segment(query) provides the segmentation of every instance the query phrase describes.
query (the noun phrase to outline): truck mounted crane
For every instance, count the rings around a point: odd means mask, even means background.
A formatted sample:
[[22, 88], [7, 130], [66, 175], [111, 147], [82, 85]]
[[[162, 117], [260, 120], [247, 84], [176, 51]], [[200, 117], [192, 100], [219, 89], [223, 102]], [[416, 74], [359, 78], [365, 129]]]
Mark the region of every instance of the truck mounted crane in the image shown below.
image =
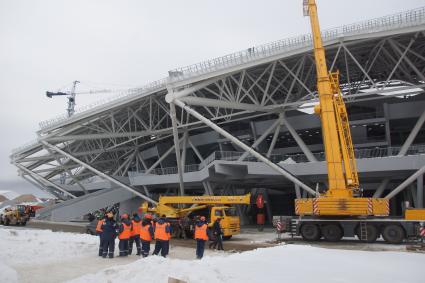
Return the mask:
[[[218, 218], [222, 218], [220, 224], [223, 230], [223, 239], [230, 239], [232, 236], [240, 233], [240, 220], [236, 213], [235, 208], [230, 206], [235, 204], [244, 205], [249, 205], [251, 202], [251, 194], [237, 196], [210, 196], [206, 195], [200, 196], [160, 196], [157, 206], [149, 207], [148, 202], [144, 202], [140, 208], [142, 213], [153, 213], [159, 216], [165, 216], [170, 222], [173, 228], [173, 236], [186, 234], [183, 237], [191, 237], [191, 232], [190, 226], [194, 224], [192, 219], [195, 214], [206, 216], [210, 225]], [[180, 205], [192, 205], [186, 208], [177, 207]]]
[[357, 235], [359, 239], [368, 242], [374, 242], [380, 234], [388, 243], [399, 243], [409, 236], [414, 234], [418, 227], [420, 222], [425, 220], [425, 210], [415, 210], [407, 211], [404, 219], [389, 218], [389, 202], [388, 198], [371, 198], [363, 197], [360, 187], [346, 107], [343, 98], [339, 85], [339, 71], [329, 73], [326, 63], [326, 57], [321, 35], [317, 9], [316, 0], [304, 0], [304, 15], [310, 17], [317, 79], [317, 90], [319, 98], [319, 103], [314, 110], [320, 116], [328, 177], [328, 187], [326, 192], [312, 198], [301, 198], [295, 200], [295, 213], [299, 217], [286, 219], [286, 229], [290, 229], [295, 235], [300, 235], [306, 240], [314, 241], [323, 237], [329, 241], [338, 241], [344, 236], [352, 236]]

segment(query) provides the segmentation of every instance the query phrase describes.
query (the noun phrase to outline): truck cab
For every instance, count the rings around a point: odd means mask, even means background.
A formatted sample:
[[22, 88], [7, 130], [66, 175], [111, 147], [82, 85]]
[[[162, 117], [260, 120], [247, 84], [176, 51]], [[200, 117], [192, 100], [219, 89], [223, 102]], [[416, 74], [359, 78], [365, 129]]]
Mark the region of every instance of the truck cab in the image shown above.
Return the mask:
[[240, 234], [240, 219], [236, 212], [236, 210], [234, 207], [226, 206], [214, 206], [211, 207], [209, 228], [210, 226], [211, 228], [214, 222], [218, 217], [222, 219], [220, 223], [223, 231], [223, 239], [230, 239], [234, 235]]

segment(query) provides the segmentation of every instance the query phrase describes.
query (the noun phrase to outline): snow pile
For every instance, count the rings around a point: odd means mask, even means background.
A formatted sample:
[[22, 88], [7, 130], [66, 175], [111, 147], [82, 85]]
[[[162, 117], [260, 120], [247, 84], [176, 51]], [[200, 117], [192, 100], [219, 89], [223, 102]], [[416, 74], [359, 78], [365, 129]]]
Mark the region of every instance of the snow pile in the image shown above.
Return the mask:
[[0, 262], [0, 282], [6, 282], [11, 283], [18, 282], [18, 275], [16, 271], [8, 266]]
[[422, 269], [425, 255], [421, 254], [394, 252], [374, 252], [335, 250], [296, 245], [284, 245], [271, 248], [259, 249], [244, 253], [220, 256], [208, 256], [201, 260], [164, 259], [160, 257], [149, 257], [124, 266], [105, 269], [95, 274], [86, 275], [69, 282], [75, 283], [94, 282], [162, 282], [166, 283], [169, 277], [180, 279], [189, 283], [198, 282], [301, 282], [410, 282], [423, 282]]
[[[77, 234], [58, 232], [52, 232], [51, 230], [21, 229], [0, 229], [0, 248], [1, 254], [0, 261], [7, 265], [26, 264], [34, 264], [34, 259], [39, 264], [61, 260], [72, 259], [89, 255], [97, 254], [98, 248], [98, 238], [90, 235]], [[7, 282], [1, 280], [0, 282]]]
[[135, 255], [125, 258], [104, 259], [97, 256], [98, 238], [88, 235], [19, 228], [0, 228], [0, 282], [63, 282], [67, 280], [74, 283], [95, 282], [138, 282], [167, 283], [169, 277], [180, 279], [189, 283], [232, 282], [351, 282], [371, 282], [375, 283], [386, 282], [403, 282], [416, 283], [423, 282], [423, 265], [425, 254], [391, 251], [381, 251], [377, 252], [323, 248], [299, 245], [283, 245], [236, 254], [207, 251], [203, 260], [195, 260], [195, 251], [190, 248], [171, 246], [170, 257], [165, 259], [156, 255], [141, 259]]

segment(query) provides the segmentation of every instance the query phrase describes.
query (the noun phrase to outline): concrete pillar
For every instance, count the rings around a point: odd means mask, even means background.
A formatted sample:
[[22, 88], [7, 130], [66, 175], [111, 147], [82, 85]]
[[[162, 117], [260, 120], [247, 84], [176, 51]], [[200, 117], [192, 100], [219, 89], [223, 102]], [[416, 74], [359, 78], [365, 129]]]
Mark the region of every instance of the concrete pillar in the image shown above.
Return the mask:
[[417, 208], [423, 208], [424, 200], [424, 194], [423, 175], [422, 175], [418, 177], [417, 182], [417, 197], [416, 195], [417, 201]]
[[295, 186], [296, 197], [297, 199], [301, 198], [301, 193], [300, 188], [298, 184], [294, 184]]
[[385, 120], [385, 132], [386, 140], [388, 144], [389, 147], [391, 147], [391, 140], [390, 123], [390, 115], [389, 108], [387, 103], [384, 103], [383, 105], [383, 109]]

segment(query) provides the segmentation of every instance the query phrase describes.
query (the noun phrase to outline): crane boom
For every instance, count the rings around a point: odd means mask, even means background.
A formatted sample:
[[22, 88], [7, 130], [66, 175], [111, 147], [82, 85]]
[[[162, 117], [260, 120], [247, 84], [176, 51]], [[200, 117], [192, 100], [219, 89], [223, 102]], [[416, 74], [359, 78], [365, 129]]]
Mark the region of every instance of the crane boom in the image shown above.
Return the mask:
[[165, 205], [168, 204], [203, 204], [207, 205], [218, 204], [229, 204], [227, 205], [236, 204], [250, 204], [251, 194], [245, 194], [247, 195], [235, 196], [178, 196], [161, 196], [159, 199], [159, 204]]
[[319, 106], [315, 108], [315, 112], [320, 115], [321, 119], [323, 136], [328, 173], [328, 179], [329, 187], [327, 192], [328, 196], [339, 197], [353, 197], [353, 190], [358, 189], [359, 184], [357, 171], [355, 163], [354, 154], [347, 114], [344, 102], [342, 98], [339, 86], [339, 72], [329, 74], [326, 62], [325, 50], [322, 41], [318, 16], [315, 0], [306, 0], [304, 4], [310, 18], [312, 32], [314, 55], [316, 64], [317, 82], [317, 86], [320, 102]]
[[328, 188], [326, 192], [318, 197], [312, 198], [295, 200], [296, 215], [356, 216], [370, 216], [374, 215], [385, 216], [389, 215], [389, 205], [388, 200], [380, 198], [370, 198], [358, 197], [359, 187], [358, 175], [351, 136], [347, 112], [339, 85], [339, 72], [329, 73], [326, 61], [326, 57], [321, 35], [317, 9], [316, 0], [304, 0], [304, 14], [310, 16], [317, 81], [317, 89], [319, 97], [319, 104], [315, 108], [315, 113], [320, 115], [328, 176]]

